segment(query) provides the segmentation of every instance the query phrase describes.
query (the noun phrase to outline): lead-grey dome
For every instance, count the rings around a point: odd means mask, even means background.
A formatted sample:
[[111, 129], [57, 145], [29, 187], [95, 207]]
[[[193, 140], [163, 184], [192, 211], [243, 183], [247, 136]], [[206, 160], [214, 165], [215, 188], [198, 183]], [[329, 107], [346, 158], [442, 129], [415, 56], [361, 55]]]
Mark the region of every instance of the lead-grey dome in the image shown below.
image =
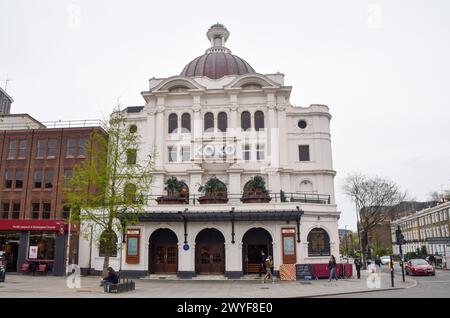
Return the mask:
[[225, 47], [225, 43], [228, 38], [229, 34], [228, 30], [221, 24], [218, 23], [212, 26], [211, 26], [207, 33], [207, 36], [211, 43], [211, 48], [206, 51], [205, 54], [196, 58], [186, 65], [180, 75], [188, 77], [199, 76], [205, 76], [212, 79], [218, 79], [228, 75], [241, 75], [251, 73], [255, 73], [254, 69], [243, 59], [235, 55], [233, 55], [229, 49]]

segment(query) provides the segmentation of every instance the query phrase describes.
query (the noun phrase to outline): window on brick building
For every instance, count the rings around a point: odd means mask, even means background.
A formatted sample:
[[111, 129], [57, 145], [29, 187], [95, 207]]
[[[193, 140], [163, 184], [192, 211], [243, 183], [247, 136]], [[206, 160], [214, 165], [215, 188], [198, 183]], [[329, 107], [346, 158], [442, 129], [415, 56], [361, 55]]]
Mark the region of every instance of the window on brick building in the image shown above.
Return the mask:
[[13, 184], [13, 171], [11, 170], [6, 170], [5, 172], [4, 187], [8, 189], [11, 189]]
[[43, 206], [42, 214], [42, 218], [45, 219], [50, 219], [51, 209], [51, 203], [47, 202], [44, 202], [42, 206]]
[[40, 203], [35, 202], [31, 204], [31, 214], [32, 219], [39, 219], [40, 217]]
[[19, 189], [23, 188], [23, 182], [24, 172], [21, 170], [16, 170], [15, 175], [15, 186], [14, 184], [15, 189]]
[[20, 214], [20, 210], [21, 206], [20, 202], [13, 202], [12, 207], [12, 213], [11, 218], [14, 219], [19, 219]]
[[53, 188], [54, 178], [54, 171], [52, 170], [45, 170], [45, 183], [44, 187], [47, 189]]
[[2, 202], [1, 207], [2, 208], [1, 213], [1, 218], [4, 219], [8, 219], [9, 217], [10, 203], [8, 202]]

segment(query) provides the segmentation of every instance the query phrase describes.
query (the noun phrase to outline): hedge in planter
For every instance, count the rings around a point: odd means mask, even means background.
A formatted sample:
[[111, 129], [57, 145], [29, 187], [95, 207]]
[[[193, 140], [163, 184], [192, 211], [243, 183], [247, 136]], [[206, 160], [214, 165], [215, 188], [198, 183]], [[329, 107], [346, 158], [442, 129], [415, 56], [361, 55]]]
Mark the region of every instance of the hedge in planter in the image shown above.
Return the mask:
[[213, 204], [226, 203], [228, 202], [226, 185], [215, 176], [211, 176], [205, 184], [206, 185], [201, 185], [198, 189], [199, 193], [200, 192], [205, 194], [197, 199], [202, 204]]
[[187, 186], [183, 180], [179, 180], [175, 177], [171, 177], [165, 181], [165, 190], [167, 191], [167, 195], [159, 197], [155, 200], [160, 204], [189, 204], [189, 192]]
[[242, 203], [266, 203], [271, 201], [271, 198], [266, 188], [264, 178], [260, 176], [255, 176], [249, 180], [244, 187], [244, 193], [241, 199]]

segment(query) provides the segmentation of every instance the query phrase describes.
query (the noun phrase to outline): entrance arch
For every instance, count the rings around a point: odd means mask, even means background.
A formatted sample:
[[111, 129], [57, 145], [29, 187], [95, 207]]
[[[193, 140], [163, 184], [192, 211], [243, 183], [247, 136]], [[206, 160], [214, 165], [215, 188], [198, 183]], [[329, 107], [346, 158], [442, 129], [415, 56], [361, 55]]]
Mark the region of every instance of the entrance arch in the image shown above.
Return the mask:
[[164, 228], [165, 229], [158, 229], [153, 232], [149, 239], [149, 272], [158, 274], [159, 273], [176, 273], [178, 269], [178, 239], [176, 235], [172, 230]]
[[244, 235], [242, 241], [243, 245], [242, 249], [242, 253], [243, 270], [244, 274], [253, 274], [260, 273], [262, 270], [261, 262], [262, 264], [262, 258], [261, 251], [263, 251], [266, 257], [270, 255], [273, 260], [273, 240], [271, 234], [263, 228], [259, 227], [249, 229]]
[[212, 228], [204, 229], [197, 234], [195, 242], [196, 242], [195, 249], [195, 269], [197, 274], [223, 274], [225, 271], [225, 239], [223, 235], [219, 230]]

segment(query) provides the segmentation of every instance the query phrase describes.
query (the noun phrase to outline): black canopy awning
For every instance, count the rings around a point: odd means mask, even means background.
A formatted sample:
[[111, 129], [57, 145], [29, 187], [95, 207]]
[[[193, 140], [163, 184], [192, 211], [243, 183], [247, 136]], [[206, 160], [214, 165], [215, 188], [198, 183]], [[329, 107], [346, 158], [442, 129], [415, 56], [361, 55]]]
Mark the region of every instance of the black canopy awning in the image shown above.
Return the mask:
[[197, 212], [193, 211], [179, 212], [152, 212], [141, 214], [139, 217], [139, 221], [144, 222], [180, 222], [189, 221], [189, 222], [226, 221], [295, 221], [299, 220], [304, 211], [298, 209], [296, 210], [259, 211], [243, 211], [235, 212], [237, 211], [221, 212]]

